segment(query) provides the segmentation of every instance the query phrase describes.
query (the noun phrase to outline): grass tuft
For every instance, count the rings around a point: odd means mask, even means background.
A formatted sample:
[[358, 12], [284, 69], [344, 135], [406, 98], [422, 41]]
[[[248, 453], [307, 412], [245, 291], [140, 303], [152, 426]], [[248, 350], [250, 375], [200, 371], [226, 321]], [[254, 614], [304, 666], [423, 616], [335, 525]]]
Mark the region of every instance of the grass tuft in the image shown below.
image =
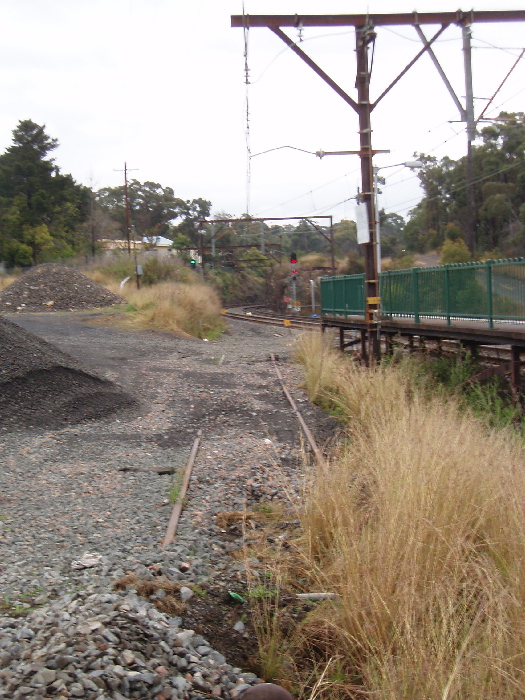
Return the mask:
[[328, 470], [310, 472], [301, 517], [303, 534], [295, 544], [303, 564], [302, 589], [334, 592], [339, 596], [314, 607], [300, 625], [301, 643], [292, 654], [304, 667], [336, 661], [336, 673], [326, 672], [334, 682], [325, 693], [322, 682], [315, 691], [316, 697], [374, 697], [392, 700], [450, 700], [454, 698], [515, 699], [525, 697], [525, 452], [519, 436], [512, 429], [492, 429], [455, 399], [425, 391], [403, 367], [364, 368], [332, 351], [321, 335], [307, 334], [296, 353], [306, 365], [306, 383], [313, 398], [336, 405], [347, 430], [348, 443], [332, 460]]

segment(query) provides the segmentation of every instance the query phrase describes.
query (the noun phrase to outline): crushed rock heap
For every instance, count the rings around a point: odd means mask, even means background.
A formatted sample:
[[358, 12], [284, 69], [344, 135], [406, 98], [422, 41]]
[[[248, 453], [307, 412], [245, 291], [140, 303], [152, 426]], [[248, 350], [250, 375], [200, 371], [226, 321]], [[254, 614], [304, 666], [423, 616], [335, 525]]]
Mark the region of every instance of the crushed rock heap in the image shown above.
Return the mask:
[[32, 268], [23, 274], [0, 293], [0, 311], [15, 312], [68, 311], [78, 309], [90, 309], [111, 306], [126, 303], [124, 299], [77, 271], [62, 264], [46, 263]]
[[0, 427], [7, 429], [30, 427], [58, 428], [88, 419], [102, 418], [118, 410], [136, 405], [137, 401], [112, 382], [97, 376], [86, 370], [74, 359], [54, 346], [10, 321], [0, 316]]
[[181, 627], [181, 617], [171, 617], [156, 610], [153, 604], [136, 595], [130, 590], [127, 594], [78, 592], [66, 595], [32, 612], [25, 618], [0, 617], [0, 698], [10, 699], [81, 698], [88, 700], [126, 700], [132, 698], [164, 700], [202, 700], [206, 698], [223, 698], [234, 700], [260, 680], [252, 673], [244, 673], [228, 664], [224, 656], [213, 649], [202, 636]]

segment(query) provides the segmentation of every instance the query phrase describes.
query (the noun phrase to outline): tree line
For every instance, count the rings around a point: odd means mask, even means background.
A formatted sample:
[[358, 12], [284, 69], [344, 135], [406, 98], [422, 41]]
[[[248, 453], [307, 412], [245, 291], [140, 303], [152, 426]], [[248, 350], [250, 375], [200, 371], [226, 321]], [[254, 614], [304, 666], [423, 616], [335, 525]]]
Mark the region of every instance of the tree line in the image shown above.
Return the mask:
[[[124, 187], [108, 187], [95, 191], [76, 182], [71, 175], [62, 173], [51, 154], [59, 146], [58, 141], [47, 134], [44, 127], [28, 119], [20, 121], [13, 131], [12, 145], [0, 156], [0, 259], [7, 267], [26, 266], [52, 260], [63, 260], [77, 255], [94, 254], [99, 251], [101, 239], [126, 239], [126, 221], [124, 197]], [[128, 194], [133, 234], [139, 241], [145, 238], [152, 240], [160, 235], [175, 238], [182, 235], [183, 241], [192, 240], [196, 222], [210, 213], [211, 202], [201, 198], [185, 200], [176, 197], [172, 188], [155, 183], [133, 180], [129, 183]]]
[[[75, 182], [71, 175], [62, 173], [52, 156], [59, 142], [47, 134], [45, 128], [28, 119], [20, 121], [13, 131], [12, 143], [0, 157], [0, 258], [8, 267], [29, 265], [50, 260], [62, 260], [79, 255], [96, 255], [102, 239], [126, 239], [126, 217], [123, 186], [102, 188], [97, 191]], [[477, 256], [517, 256], [525, 253], [525, 113], [503, 113], [479, 132], [481, 143], [473, 147], [475, 252]], [[407, 253], [441, 249], [454, 261], [471, 259], [465, 241], [467, 218], [466, 157], [455, 161], [447, 157], [440, 160], [426, 154], [414, 154], [424, 165], [419, 174], [424, 196], [409, 214], [407, 223], [399, 214], [379, 212], [383, 255], [398, 259]], [[176, 197], [173, 189], [154, 182], [133, 179], [127, 184], [131, 224], [135, 238], [153, 244], [159, 235], [172, 240], [177, 248], [199, 247], [200, 232], [206, 233], [206, 243], [210, 242], [210, 224], [199, 230], [198, 222], [210, 218], [211, 202], [203, 198], [186, 200]], [[236, 245], [259, 245], [262, 227], [265, 244], [279, 246], [284, 253], [329, 255], [328, 226], [306, 218], [295, 224], [276, 222], [238, 221], [224, 211], [214, 217], [226, 220], [213, 226], [218, 246], [223, 250]], [[343, 220], [333, 226], [335, 254], [355, 262], [354, 271], [359, 268], [360, 247], [357, 243], [356, 228], [354, 221]]]
[[[479, 136], [481, 143], [473, 146], [474, 235], [475, 257], [523, 256], [525, 252], [525, 113], [502, 113], [494, 122], [481, 129]], [[423, 252], [445, 246], [451, 249], [462, 250], [464, 259], [470, 259], [470, 254], [465, 245], [467, 225], [467, 201], [466, 156], [456, 161], [446, 157], [440, 160], [424, 154], [416, 154], [424, 164], [419, 176], [425, 196], [410, 213], [403, 235], [403, 241], [407, 249]]]

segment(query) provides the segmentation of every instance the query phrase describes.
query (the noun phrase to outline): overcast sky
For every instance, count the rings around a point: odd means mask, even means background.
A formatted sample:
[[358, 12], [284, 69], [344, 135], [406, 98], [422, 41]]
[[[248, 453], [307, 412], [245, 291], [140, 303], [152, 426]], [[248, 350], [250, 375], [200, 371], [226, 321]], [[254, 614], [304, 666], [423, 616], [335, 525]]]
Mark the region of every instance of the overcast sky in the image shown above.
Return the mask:
[[[12, 131], [20, 119], [33, 119], [61, 142], [54, 155], [59, 168], [93, 189], [121, 184], [124, 161], [135, 170], [129, 176], [170, 186], [184, 199], [202, 197], [212, 201], [213, 213], [243, 214], [247, 203], [243, 31], [230, 27], [230, 14], [242, 14], [241, 0], [0, 0], [3, 33], [0, 49], [0, 151], [9, 146]], [[249, 30], [248, 48], [251, 85], [249, 89], [251, 154], [286, 145], [307, 150], [350, 150], [358, 148], [357, 118], [353, 110], [267, 28]], [[372, 113], [373, 147], [392, 151], [375, 157], [376, 164], [383, 167], [410, 160], [414, 151], [458, 158], [466, 151], [466, 137], [455, 106], [429, 58], [424, 56]], [[318, 157], [284, 148], [251, 158], [250, 214], [270, 217], [333, 214], [336, 220], [353, 217], [359, 166], [357, 156]], [[477, 115], [481, 111], [525, 45], [524, 23], [473, 24], [473, 73]], [[458, 0], [355, 0], [244, 0], [248, 14], [299, 14], [433, 11], [456, 11]], [[350, 28], [305, 28], [301, 47], [355, 98], [355, 32]], [[422, 47], [413, 26], [388, 28], [378, 27], [371, 90], [374, 99]], [[416, 176], [404, 167], [382, 171], [387, 180], [380, 202], [386, 209], [406, 216], [420, 196]], [[465, 95], [461, 30], [451, 25], [439, 39], [435, 50], [458, 95]], [[525, 63], [522, 59], [487, 113], [496, 117], [500, 110], [525, 111]], [[473, 9], [523, 9], [523, 0], [478, 0]], [[424, 30], [430, 37], [438, 28], [426, 26]], [[297, 40], [295, 28], [284, 30]]]

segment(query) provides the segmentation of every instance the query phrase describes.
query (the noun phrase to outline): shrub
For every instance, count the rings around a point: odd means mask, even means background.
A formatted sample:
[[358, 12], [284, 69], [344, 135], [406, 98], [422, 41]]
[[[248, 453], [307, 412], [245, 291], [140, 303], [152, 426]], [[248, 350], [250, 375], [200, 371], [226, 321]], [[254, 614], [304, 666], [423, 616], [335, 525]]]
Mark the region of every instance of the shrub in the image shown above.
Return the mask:
[[460, 238], [453, 240], [446, 238], [443, 245], [441, 252], [440, 264], [462, 263], [471, 261], [471, 255], [464, 240]]

